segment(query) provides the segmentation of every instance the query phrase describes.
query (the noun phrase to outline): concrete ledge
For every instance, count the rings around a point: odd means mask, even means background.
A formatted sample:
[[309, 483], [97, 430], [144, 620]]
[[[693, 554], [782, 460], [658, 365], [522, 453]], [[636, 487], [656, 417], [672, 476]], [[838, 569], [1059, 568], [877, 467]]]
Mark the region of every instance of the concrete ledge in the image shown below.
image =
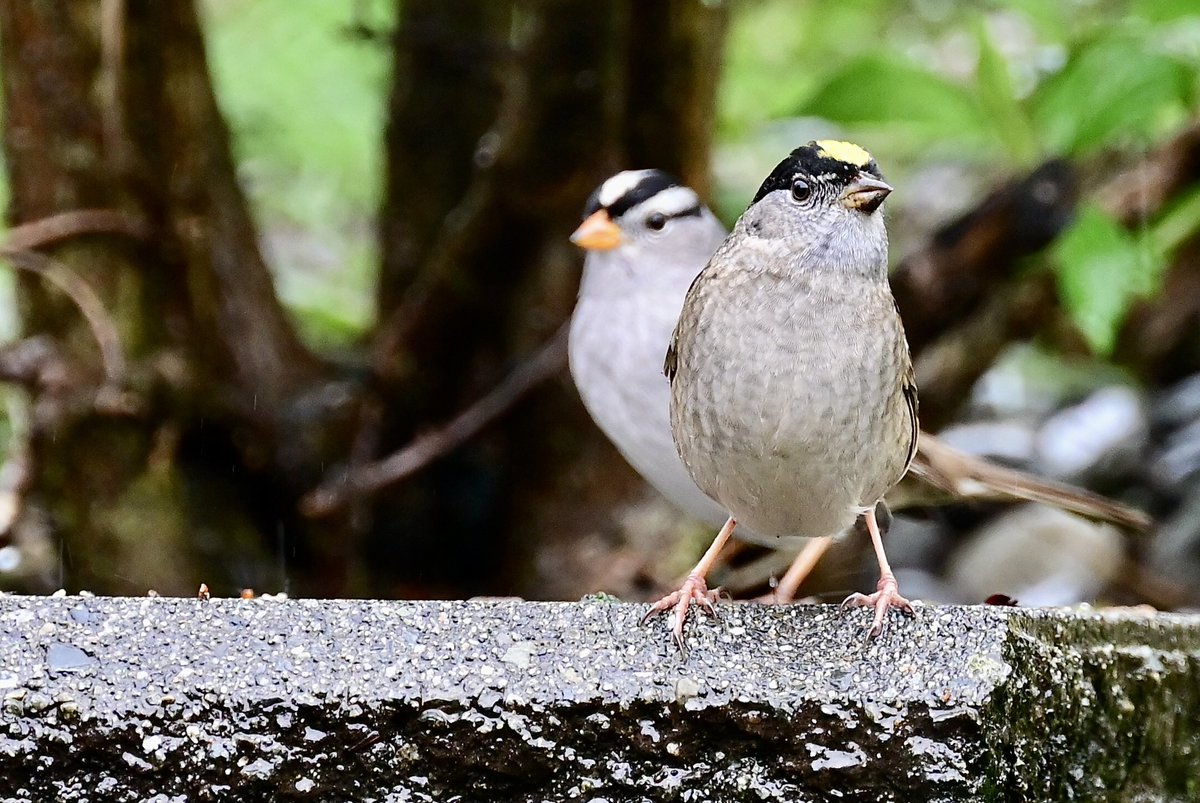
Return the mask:
[[1200, 617], [981, 608], [920, 608], [917, 621], [895, 619], [878, 643], [864, 644], [865, 609], [841, 617], [834, 608], [724, 605], [720, 624], [698, 620], [690, 632], [691, 657], [682, 665], [670, 647], [665, 621], [638, 628], [643, 607], [596, 600], [573, 604], [45, 598], [0, 597], [0, 799], [23, 801], [143, 800], [510, 801], [1186, 800], [1200, 794]]

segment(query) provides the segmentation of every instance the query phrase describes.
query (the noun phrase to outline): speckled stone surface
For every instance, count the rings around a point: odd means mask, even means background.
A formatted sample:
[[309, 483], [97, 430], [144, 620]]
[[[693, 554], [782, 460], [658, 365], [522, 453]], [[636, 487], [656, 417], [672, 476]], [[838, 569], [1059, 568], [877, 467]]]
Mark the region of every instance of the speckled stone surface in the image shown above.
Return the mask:
[[684, 664], [671, 648], [664, 621], [637, 626], [643, 607], [595, 600], [578, 603], [317, 601], [59, 598], [0, 597], [0, 799], [8, 801], [609, 801], [1190, 800], [1200, 794], [1200, 616], [921, 607], [916, 621], [896, 617], [878, 642], [864, 643], [865, 609], [842, 615], [833, 607], [723, 605], [721, 622], [698, 619], [690, 631], [691, 654]]

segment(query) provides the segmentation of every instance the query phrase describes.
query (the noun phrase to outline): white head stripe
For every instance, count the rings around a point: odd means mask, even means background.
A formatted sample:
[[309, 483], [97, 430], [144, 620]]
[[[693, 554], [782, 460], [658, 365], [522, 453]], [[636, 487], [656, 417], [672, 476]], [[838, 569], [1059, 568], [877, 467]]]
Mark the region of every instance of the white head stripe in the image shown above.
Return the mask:
[[677, 214], [693, 208], [700, 203], [699, 197], [691, 188], [684, 186], [674, 186], [659, 192], [639, 205], [636, 209], [648, 211], [656, 211], [669, 216]]
[[619, 173], [606, 180], [600, 188], [597, 199], [601, 207], [607, 207], [612, 205], [620, 198], [630, 191], [644, 178], [653, 172], [652, 170], [627, 170]]

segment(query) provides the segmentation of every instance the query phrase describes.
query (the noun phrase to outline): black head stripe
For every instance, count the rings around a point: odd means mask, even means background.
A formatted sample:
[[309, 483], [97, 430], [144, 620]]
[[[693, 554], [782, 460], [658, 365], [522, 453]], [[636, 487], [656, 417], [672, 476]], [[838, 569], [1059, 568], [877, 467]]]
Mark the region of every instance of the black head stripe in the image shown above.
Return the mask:
[[[640, 180], [622, 195], [608, 205], [607, 210], [611, 218], [616, 219], [630, 209], [647, 200], [662, 191], [671, 187], [681, 186], [679, 181], [669, 174], [656, 170], [650, 170]], [[584, 212], [585, 218], [602, 208], [599, 197], [605, 185], [601, 185], [588, 199]]]
[[823, 152], [814, 141], [796, 149], [786, 158], [778, 164], [762, 184], [750, 204], [751, 206], [770, 193], [782, 189], [790, 189], [795, 178], [800, 175], [812, 178], [822, 178], [835, 184], [846, 184], [859, 174], [866, 174], [882, 180], [882, 175], [875, 160], [871, 159], [866, 165], [856, 165], [830, 157]]
[[679, 181], [667, 174], [660, 171], [654, 171], [649, 173], [631, 189], [609, 205], [609, 213], [613, 219], [618, 218], [630, 209], [642, 203], [662, 191], [671, 187], [679, 186]]
[[603, 185], [593, 192], [586, 201], [582, 219], [586, 219], [602, 208], [598, 198]]
[[702, 215], [702, 207], [700, 204], [696, 204], [688, 208], [671, 214], [669, 217], [673, 218], [692, 217], [698, 217]]

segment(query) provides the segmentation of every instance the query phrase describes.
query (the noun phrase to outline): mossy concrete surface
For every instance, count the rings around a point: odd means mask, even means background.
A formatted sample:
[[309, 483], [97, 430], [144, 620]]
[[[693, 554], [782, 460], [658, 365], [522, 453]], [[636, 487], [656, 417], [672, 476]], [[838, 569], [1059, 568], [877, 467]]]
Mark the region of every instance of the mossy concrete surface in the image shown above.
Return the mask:
[[591, 599], [579, 603], [218, 600], [6, 597], [0, 598], [0, 799], [8, 801], [609, 801], [765, 801], [1192, 800], [1200, 796], [1200, 617], [1148, 613], [1028, 610], [985, 607], [919, 607], [916, 620], [895, 617], [880, 640], [864, 642], [867, 610], [723, 604], [720, 622], [699, 618], [689, 628], [691, 655], [683, 662], [671, 647], [665, 620], [638, 627], [644, 607]]

